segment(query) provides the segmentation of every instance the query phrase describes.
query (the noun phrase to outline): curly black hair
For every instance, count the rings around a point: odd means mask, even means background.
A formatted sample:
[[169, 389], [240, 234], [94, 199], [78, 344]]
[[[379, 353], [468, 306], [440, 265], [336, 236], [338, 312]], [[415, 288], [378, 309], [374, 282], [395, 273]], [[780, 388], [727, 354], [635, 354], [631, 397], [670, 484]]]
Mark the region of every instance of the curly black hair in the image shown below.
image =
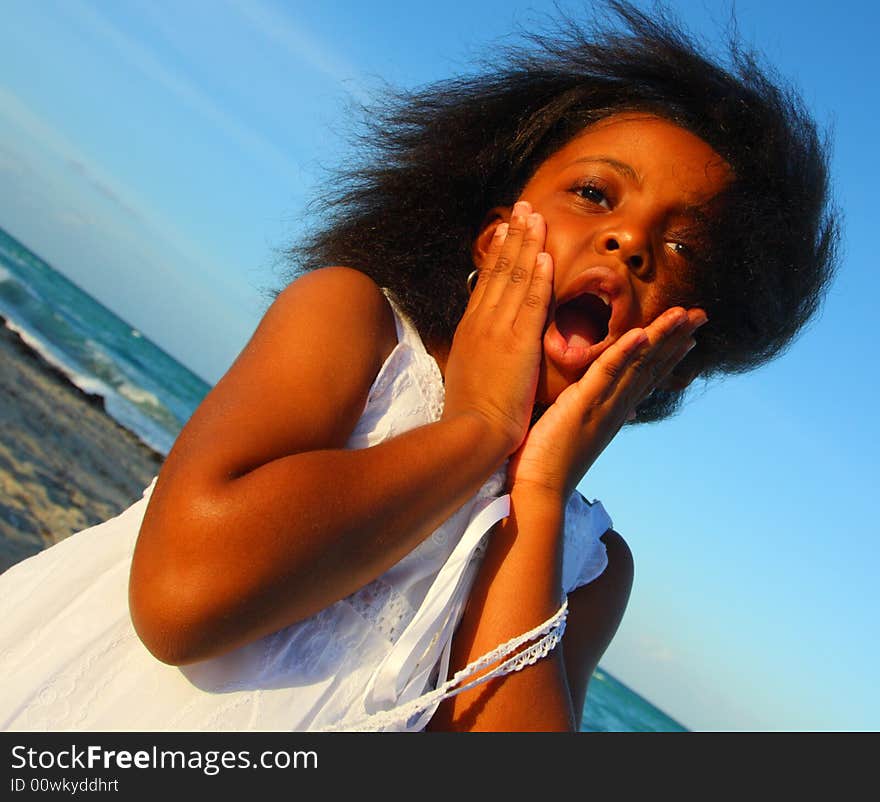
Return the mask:
[[[829, 185], [827, 143], [795, 90], [739, 43], [734, 29], [727, 38], [727, 64], [710, 56], [664, 8], [650, 14], [619, 0], [608, 0], [609, 13], [584, 26], [562, 14], [551, 32], [527, 35], [526, 46], [509, 47], [477, 75], [455, 78], [413, 91], [390, 91], [378, 107], [366, 110], [359, 158], [336, 172], [313, 208], [320, 218], [315, 231], [287, 251], [297, 273], [333, 264], [354, 266], [391, 291], [428, 344], [449, 344], [467, 303], [466, 277], [473, 268], [472, 244], [491, 207], [511, 205], [542, 162], [589, 125], [619, 112], [646, 112], [666, 119], [701, 137], [729, 163], [735, 177], [706, 217], [708, 246], [680, 296], [669, 303], [704, 307], [711, 322], [697, 332], [697, 345], [678, 368], [690, 376], [745, 372], [782, 353], [818, 308], [836, 268], [839, 224]], [[685, 391], [657, 390], [638, 407], [637, 422], [660, 420], [678, 409]]]

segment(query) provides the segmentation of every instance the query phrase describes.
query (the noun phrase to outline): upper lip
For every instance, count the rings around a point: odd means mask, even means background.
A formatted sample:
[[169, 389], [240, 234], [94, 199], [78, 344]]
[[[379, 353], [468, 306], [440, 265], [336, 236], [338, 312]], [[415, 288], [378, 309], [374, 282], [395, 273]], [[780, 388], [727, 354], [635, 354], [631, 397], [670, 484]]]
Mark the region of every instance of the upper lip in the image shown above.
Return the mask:
[[556, 300], [556, 308], [586, 294], [604, 296], [611, 308], [611, 315], [608, 322], [608, 336], [616, 338], [625, 332], [624, 322], [630, 317], [631, 300], [626, 283], [613, 269], [603, 266], [595, 266], [587, 269], [575, 278], [572, 282]]

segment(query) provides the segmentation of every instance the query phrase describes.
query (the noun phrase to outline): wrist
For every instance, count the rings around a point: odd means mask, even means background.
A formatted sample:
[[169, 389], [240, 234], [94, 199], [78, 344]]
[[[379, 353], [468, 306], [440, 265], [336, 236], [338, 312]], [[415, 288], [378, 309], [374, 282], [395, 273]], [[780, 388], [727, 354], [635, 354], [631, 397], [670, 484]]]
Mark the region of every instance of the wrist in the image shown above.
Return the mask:
[[512, 441], [510, 434], [492, 422], [490, 418], [476, 411], [468, 410], [451, 413], [447, 409], [441, 417], [440, 422], [460, 429], [466, 432], [466, 436], [476, 448], [499, 464], [515, 450], [518, 444]]
[[551, 482], [544, 481], [518, 480], [513, 482], [510, 488], [511, 499], [530, 508], [540, 509], [549, 512], [555, 512], [564, 510], [569, 494], [564, 487]]

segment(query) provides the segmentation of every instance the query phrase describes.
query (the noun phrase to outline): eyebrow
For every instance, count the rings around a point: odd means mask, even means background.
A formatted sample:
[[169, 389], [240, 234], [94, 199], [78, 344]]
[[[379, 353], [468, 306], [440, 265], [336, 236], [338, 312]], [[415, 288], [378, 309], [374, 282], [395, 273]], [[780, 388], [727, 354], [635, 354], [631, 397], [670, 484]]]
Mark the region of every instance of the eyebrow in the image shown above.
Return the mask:
[[614, 158], [607, 156], [598, 155], [596, 156], [583, 157], [575, 160], [570, 164], [589, 163], [599, 163], [607, 165], [620, 174], [625, 177], [640, 184], [642, 183], [641, 176], [629, 165]]
[[[600, 163], [609, 166], [619, 174], [641, 185], [642, 178], [633, 167], [626, 163], [609, 156], [599, 155], [583, 157], [573, 160], [568, 166], [585, 163]], [[676, 209], [676, 213], [699, 219], [705, 214], [705, 204], [695, 203], [684, 203]]]

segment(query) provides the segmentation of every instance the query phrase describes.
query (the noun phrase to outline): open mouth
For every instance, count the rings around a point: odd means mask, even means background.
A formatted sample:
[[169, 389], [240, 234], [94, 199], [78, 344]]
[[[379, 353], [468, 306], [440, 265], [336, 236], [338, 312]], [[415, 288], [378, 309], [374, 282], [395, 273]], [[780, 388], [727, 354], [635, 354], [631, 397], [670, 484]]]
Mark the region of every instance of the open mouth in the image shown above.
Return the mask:
[[585, 293], [574, 298], [557, 307], [554, 317], [556, 329], [565, 341], [568, 349], [588, 349], [604, 340], [608, 335], [608, 328], [612, 310], [607, 296]]

